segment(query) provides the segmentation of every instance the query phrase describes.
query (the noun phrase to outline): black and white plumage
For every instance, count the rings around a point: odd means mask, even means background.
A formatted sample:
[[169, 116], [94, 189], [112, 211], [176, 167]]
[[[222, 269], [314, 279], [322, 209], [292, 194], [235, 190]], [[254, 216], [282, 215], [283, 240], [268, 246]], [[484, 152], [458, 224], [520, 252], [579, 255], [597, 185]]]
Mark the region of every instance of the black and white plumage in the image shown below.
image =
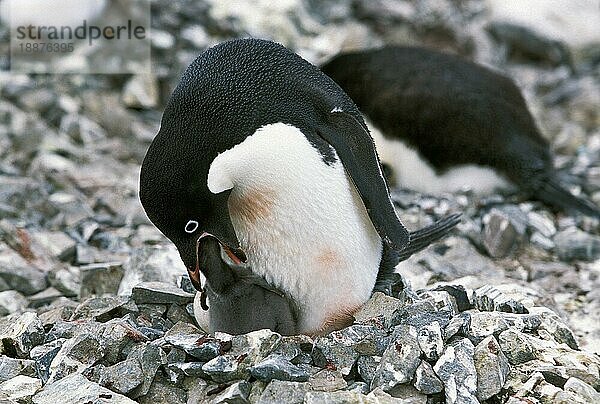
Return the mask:
[[[140, 198], [149, 218], [176, 245], [196, 287], [201, 289], [199, 272], [204, 273], [210, 287], [220, 294], [217, 284], [232, 285], [219, 279], [225, 271], [217, 265], [221, 258], [216, 249], [208, 247], [215, 240], [235, 263], [245, 262], [249, 269], [274, 288], [283, 292], [297, 310], [296, 332], [317, 333], [341, 326], [351, 320], [351, 314], [370, 297], [376, 282], [383, 256], [387, 265], [394, 265], [395, 252], [410, 249], [410, 234], [397, 218], [372, 140], [354, 103], [337, 85], [314, 66], [278, 44], [264, 40], [247, 39], [224, 42], [204, 52], [189, 66], [171, 97], [164, 113], [160, 130], [149, 149], [142, 165], [140, 181]], [[434, 225], [423, 247], [447, 233], [449, 227]], [[454, 215], [443, 223], [457, 224], [458, 218]]]
[[561, 185], [554, 168], [549, 144], [541, 135], [517, 86], [509, 78], [456, 56], [422, 48], [396, 46], [338, 55], [321, 67], [322, 71], [331, 77], [346, 91], [372, 123], [372, 129], [382, 161], [392, 167], [398, 185], [429, 193], [454, 192], [466, 187], [482, 194], [515, 185], [535, 198], [559, 209], [579, 211], [587, 215], [600, 217], [600, 210], [591, 202], [573, 195]]

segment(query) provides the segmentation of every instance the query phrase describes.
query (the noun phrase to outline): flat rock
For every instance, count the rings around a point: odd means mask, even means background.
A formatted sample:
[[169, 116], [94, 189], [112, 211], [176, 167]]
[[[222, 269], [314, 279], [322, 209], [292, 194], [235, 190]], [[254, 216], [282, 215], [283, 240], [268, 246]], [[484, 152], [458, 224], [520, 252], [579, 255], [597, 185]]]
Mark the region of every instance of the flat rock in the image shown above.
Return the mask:
[[175, 334], [171, 333], [165, 336], [165, 341], [174, 346], [183, 350], [190, 355], [203, 362], [207, 362], [215, 358], [222, 352], [223, 346], [222, 342], [216, 339], [203, 334]]
[[65, 404], [74, 404], [89, 403], [98, 404], [102, 403], [131, 404], [135, 404], [135, 402], [127, 397], [114, 392], [88, 380], [83, 376], [79, 374], [73, 374], [62, 379], [56, 382], [45, 386], [45, 388], [35, 395], [31, 401], [35, 404], [54, 404], [58, 403]]
[[445, 388], [445, 392], [446, 402], [450, 404], [457, 403], [479, 403], [476, 397], [477, 383], [477, 375], [475, 365], [473, 360], [474, 348], [473, 344], [467, 339], [462, 339], [447, 346], [443, 354], [438, 360], [433, 368], [435, 372], [443, 383]]
[[119, 317], [130, 311], [126, 306], [130, 300], [126, 297], [120, 296], [106, 296], [102, 297], [93, 297], [86, 300], [77, 307], [70, 320], [91, 319], [102, 322], [107, 321], [115, 317]]
[[493, 336], [489, 336], [479, 343], [475, 348], [474, 357], [473, 357], [477, 374], [477, 397], [481, 402], [489, 399], [500, 392], [506, 382], [510, 367], [508, 360], [503, 353], [497, 341]]
[[528, 312], [522, 303], [508, 296], [493, 286], [489, 285], [484, 285], [474, 291], [474, 299], [476, 308], [482, 311], [498, 311], [522, 314]]
[[526, 335], [514, 329], [508, 329], [499, 334], [498, 340], [501, 348], [511, 365], [518, 365], [527, 362], [535, 358], [535, 352], [533, 346]]
[[14, 314], [0, 319], [0, 350], [0, 354], [7, 355], [13, 357], [26, 358], [32, 348], [44, 342], [44, 331], [42, 323], [37, 314], [30, 312], [26, 312], [22, 314]]
[[48, 383], [53, 383], [65, 377], [74, 373], [80, 373], [91, 367], [104, 356], [104, 349], [101, 342], [100, 337], [92, 334], [83, 333], [76, 336], [65, 341], [51, 363], [49, 369], [49, 376]]
[[250, 374], [257, 379], [265, 382], [269, 382], [274, 379], [289, 381], [304, 382], [309, 379], [309, 374], [307, 370], [295, 365], [283, 356], [275, 354], [272, 354], [264, 360], [250, 368]]
[[0, 356], [0, 383], [20, 375], [31, 376], [35, 375], [35, 362], [31, 360], [25, 359], [17, 359], [8, 357], [3, 355], [4, 356]]
[[138, 304], [170, 304], [172, 303], [184, 305], [193, 302], [195, 295], [184, 291], [173, 284], [161, 282], [142, 282], [133, 287], [132, 294], [133, 300]]
[[23, 375], [19, 375], [0, 384], [0, 397], [4, 397], [9, 400], [13, 400], [19, 402], [28, 401], [36, 392], [42, 388], [42, 384], [39, 379]]
[[251, 384], [245, 381], [241, 381], [233, 384], [228, 387], [209, 401], [212, 404], [224, 403], [233, 404], [245, 404], [249, 402], [248, 398], [251, 388]]
[[145, 247], [133, 250], [129, 259], [124, 265], [124, 274], [120, 284], [118, 294], [121, 295], [130, 295], [134, 286], [142, 282], [149, 282], [153, 281], [164, 282], [172, 285], [176, 284], [177, 278], [187, 273], [185, 266], [182, 262], [177, 250], [171, 246], [157, 246], [155, 247]]
[[372, 388], [381, 387], [384, 391], [388, 391], [399, 384], [407, 383], [412, 379], [420, 362], [421, 351], [419, 347], [417, 330], [415, 327], [407, 325], [400, 325], [395, 328], [390, 344], [382, 356], [381, 360], [372, 383]]
[[122, 263], [118, 262], [107, 262], [105, 263], [91, 263], [87, 265], [83, 265], [79, 267], [80, 275], [81, 278], [79, 295], [82, 299], [92, 295], [100, 296], [108, 293], [113, 294], [117, 293], [120, 284], [124, 275], [124, 271]]
[[312, 375], [308, 381], [309, 384], [312, 390], [317, 391], [322, 391], [329, 392], [344, 389], [347, 387], [347, 383], [344, 379], [343, 375], [338, 370], [332, 370], [324, 369]]
[[391, 327], [391, 322], [394, 316], [394, 313], [402, 306], [402, 302], [395, 298], [376, 291], [371, 298], [362, 307], [359, 311], [354, 314], [355, 322], [363, 324], [368, 324], [381, 325], [386, 328]]
[[121, 394], [128, 394], [141, 384], [142, 384], [144, 375], [140, 364], [138, 360], [134, 358], [131, 358], [108, 367], [100, 367], [93, 373], [98, 373], [96, 382], [101, 385]]
[[47, 285], [47, 281], [44, 272], [35, 267], [25, 260], [23, 257], [3, 243], [0, 243], [0, 278], [10, 289], [15, 290], [25, 295], [31, 295], [45, 289]]
[[308, 383], [294, 382], [276, 380], [272, 380], [266, 387], [260, 396], [257, 404], [277, 404], [281, 403], [294, 404], [300, 404], [304, 403], [305, 396], [310, 391], [310, 387]]
[[8, 290], [0, 292], [0, 317], [15, 313], [23, 310], [28, 304], [28, 300], [20, 293], [14, 290]]
[[427, 395], [440, 393], [443, 390], [444, 386], [441, 380], [437, 376], [434, 371], [431, 365], [427, 361], [422, 361], [418, 367], [415, 374], [415, 378], [414, 385], [417, 390]]
[[600, 237], [585, 232], [575, 228], [568, 228], [568, 229], [558, 232], [553, 239], [556, 245], [556, 251], [560, 259], [567, 261], [577, 260], [586, 261], [592, 261], [598, 259], [600, 256]]

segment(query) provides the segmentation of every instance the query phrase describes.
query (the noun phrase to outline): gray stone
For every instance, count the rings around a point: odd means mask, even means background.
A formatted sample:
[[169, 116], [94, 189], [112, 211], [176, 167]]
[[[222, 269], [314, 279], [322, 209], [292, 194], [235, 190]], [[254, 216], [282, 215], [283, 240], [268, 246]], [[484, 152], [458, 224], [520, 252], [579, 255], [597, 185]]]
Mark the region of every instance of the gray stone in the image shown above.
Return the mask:
[[388, 340], [386, 333], [379, 329], [372, 326], [362, 325], [355, 325], [333, 332], [327, 336], [319, 338], [315, 341], [312, 355], [314, 359], [315, 365], [322, 367], [333, 366], [345, 376], [349, 374], [360, 354], [369, 355], [382, 355]]
[[128, 394], [141, 384], [142, 384], [144, 376], [141, 366], [137, 359], [131, 358], [108, 367], [99, 367], [97, 371], [98, 375], [97, 383], [114, 391], [121, 394]]
[[473, 360], [474, 348], [473, 344], [467, 339], [462, 339], [447, 346], [442, 356], [439, 358], [434, 367], [435, 372], [443, 383], [445, 388], [445, 392], [446, 402], [450, 404], [459, 403], [479, 403], [476, 397], [477, 383], [477, 375], [475, 365]]
[[588, 403], [596, 403], [600, 402], [600, 393], [588, 384], [574, 377], [570, 377], [564, 385], [564, 390], [572, 393], [579, 397], [583, 402]]
[[467, 336], [470, 325], [470, 314], [465, 312], [466, 313], [460, 313], [452, 317], [447, 325], [444, 330], [444, 340], [447, 341], [456, 335]]
[[170, 334], [165, 336], [165, 341], [170, 344], [185, 351], [185, 352], [203, 362], [207, 362], [218, 356], [222, 350], [222, 342], [214, 338], [201, 334]]
[[508, 329], [509, 325], [503, 316], [498, 312], [486, 312], [470, 311], [470, 322], [468, 332], [469, 338], [476, 343], [478, 343], [486, 337], [493, 335], [497, 336], [502, 332]]
[[474, 299], [476, 308], [482, 311], [498, 311], [522, 314], [528, 312], [521, 302], [515, 300], [503, 293], [493, 286], [489, 285], [484, 285], [474, 291]]
[[[134, 359], [139, 363], [142, 373], [142, 384], [129, 393], [129, 396], [135, 398], [149, 394], [152, 384], [159, 367], [166, 364], [166, 356], [163, 350], [159, 347], [150, 343], [145, 343], [136, 346], [129, 354], [127, 359]], [[157, 389], [161, 389], [158, 386]]]
[[106, 263], [92, 263], [85, 265], [79, 267], [81, 280], [81, 287], [79, 295], [82, 299], [92, 295], [100, 296], [108, 293], [112, 294], [116, 294], [124, 274], [123, 265], [119, 262], [110, 262]]
[[45, 384], [48, 380], [50, 376], [50, 367], [52, 362], [60, 350], [65, 340], [64, 338], [59, 338], [51, 341], [43, 345], [40, 345], [34, 348], [30, 352], [30, 356], [34, 361], [36, 374], [41, 380]]
[[195, 295], [184, 291], [173, 284], [161, 282], [142, 282], [133, 287], [132, 294], [133, 300], [138, 304], [170, 304], [172, 303], [184, 305], [193, 302]]
[[476, 346], [473, 358], [477, 372], [477, 397], [481, 402], [489, 399], [500, 392], [506, 381], [510, 368], [508, 361], [501, 349], [499, 344], [493, 336], [489, 336], [482, 341]]
[[556, 252], [561, 260], [568, 261], [576, 260], [587, 261], [592, 261], [598, 259], [600, 256], [600, 237], [585, 232], [575, 228], [568, 228], [568, 229], [558, 232], [553, 239], [556, 245]]
[[154, 246], [135, 249], [131, 252], [130, 258], [124, 265], [124, 275], [119, 287], [118, 295], [131, 295], [133, 287], [142, 282], [148, 282], [155, 281], [168, 283], [174, 285], [178, 277], [187, 273], [187, 270], [182, 262], [177, 250], [171, 246]]
[[440, 326], [438, 322], [436, 321], [424, 326], [419, 329], [417, 338], [418, 340], [419, 346], [426, 359], [433, 361], [437, 360], [442, 353], [444, 348], [444, 343]]
[[504, 257], [511, 253], [518, 243], [523, 233], [519, 234], [518, 228], [514, 224], [510, 217], [506, 213], [493, 208], [489, 215], [484, 218], [484, 227], [483, 244], [491, 257], [498, 258]]
[[76, 336], [65, 341], [60, 349], [52, 361], [49, 368], [49, 376], [48, 383], [53, 383], [65, 377], [74, 373], [81, 373], [92, 366], [104, 356], [104, 351], [99, 337], [95, 335], [83, 333]]
[[100, 403], [131, 404], [136, 402], [122, 395], [116, 393], [88, 380], [80, 374], [73, 374], [62, 379], [54, 383], [45, 386], [45, 388], [35, 395], [31, 401], [35, 404], [54, 404], [59, 403], [63, 404]]
[[262, 361], [250, 368], [250, 374], [257, 379], [265, 382], [269, 382], [274, 379], [289, 381], [303, 382], [308, 380], [309, 374], [307, 370], [295, 365], [283, 356], [276, 354], [272, 354]]
[[511, 22], [503, 21], [493, 21], [486, 26], [486, 29], [495, 40], [505, 46], [507, 51], [507, 56], [511, 57], [524, 58], [530, 61], [547, 63], [553, 66], [564, 64], [569, 64], [571, 56], [568, 48], [565, 43], [550, 38], [526, 26]]
[[12, 290], [8, 290], [0, 292], [0, 317], [22, 311], [28, 304], [28, 300], [20, 293], [16, 291]]
[[7, 356], [0, 356], [0, 383], [15, 377], [19, 375], [32, 376], [35, 374], [35, 362], [31, 360], [25, 359], [19, 359], [11, 358]]
[[51, 286], [58, 290], [63, 295], [69, 297], [78, 296], [80, 290], [79, 269], [75, 267], [62, 266], [54, 268], [48, 274], [48, 280]]
[[435, 394], [439, 393], [443, 390], [444, 386], [441, 380], [437, 376], [434, 371], [431, 365], [427, 361], [422, 361], [418, 367], [415, 374], [415, 378], [414, 385], [417, 390], [424, 394]]
[[53, 287], [49, 287], [44, 290], [32, 295], [27, 297], [29, 301], [29, 306], [34, 308], [43, 306], [48, 305], [63, 297], [63, 293], [59, 291]]
[[356, 392], [356, 393], [365, 394], [365, 395], [369, 393], [370, 389], [369, 388], [369, 384], [364, 382], [354, 382], [347, 387], [347, 391]]
[[158, 98], [159, 94], [158, 85], [156, 78], [153, 74], [139, 74], [133, 76], [126, 84], [122, 96], [123, 101], [126, 106], [132, 108], [141, 108], [148, 109], [156, 107], [158, 103]]
[[542, 235], [547, 238], [553, 237], [557, 230], [553, 220], [546, 215], [533, 211], [527, 212], [528, 222], [529, 226], [533, 228]]
[[22, 375], [20, 375], [0, 383], [0, 397], [19, 402], [27, 402], [36, 392], [42, 388], [42, 384], [39, 379]]
[[267, 385], [260, 397], [257, 404], [277, 404], [281, 403], [294, 404], [303, 404], [306, 395], [310, 389], [309, 383], [294, 382], [274, 380]]
[[340, 371], [324, 369], [310, 376], [308, 383], [313, 391], [322, 391], [329, 392], [344, 389], [347, 387], [347, 383], [344, 379]]
[[71, 320], [90, 319], [102, 322], [110, 320], [112, 318], [119, 317], [130, 311], [126, 306], [129, 302], [128, 297], [116, 296], [106, 296], [102, 297], [94, 297], [86, 300], [77, 307], [71, 319]]
[[357, 361], [357, 370], [362, 379], [370, 385], [374, 378], [378, 367], [381, 361], [381, 357], [377, 356], [360, 356]]
[[7, 355], [13, 357], [26, 358], [32, 348], [44, 342], [44, 331], [42, 323], [37, 314], [30, 312], [26, 312], [21, 314], [14, 314], [0, 319], [0, 354]]
[[380, 292], [376, 292], [362, 307], [359, 311], [354, 314], [355, 322], [363, 324], [380, 325], [386, 328], [391, 327], [391, 322], [396, 311], [402, 306], [402, 302], [395, 298], [386, 295]]
[[223, 403], [234, 404], [245, 404], [249, 402], [248, 399], [251, 387], [250, 383], [245, 381], [241, 381], [233, 384], [228, 387], [209, 401], [212, 404], [219, 404]]
[[381, 360], [371, 386], [372, 388], [381, 387], [384, 391], [388, 391], [397, 385], [409, 382], [413, 377], [417, 368], [420, 363], [419, 357], [421, 353], [419, 346], [417, 328], [407, 325], [400, 325], [395, 328], [390, 344], [382, 356]]
[[167, 380], [158, 375], [152, 382], [147, 394], [135, 400], [141, 404], [154, 404], [158, 403], [181, 404], [186, 404], [187, 398], [186, 391], [182, 388], [173, 385]]
[[526, 335], [513, 329], [508, 329], [499, 334], [498, 340], [503, 353], [504, 353], [511, 365], [518, 365], [527, 362], [535, 358], [534, 348]]
[[25, 260], [21, 255], [11, 249], [5, 243], [0, 243], [0, 279], [11, 289], [22, 293], [25, 295], [31, 295], [45, 289], [47, 284], [45, 274]]
[[537, 314], [540, 320], [540, 324], [539, 329], [544, 331], [551, 335], [554, 340], [559, 343], [564, 343], [573, 349], [579, 349], [576, 337], [573, 332], [563, 321], [558, 315], [551, 310], [543, 307], [535, 307], [531, 312]]
[[76, 241], [62, 232], [58, 231], [37, 230], [28, 232], [31, 239], [31, 242], [36, 244], [43, 248], [45, 253], [54, 258], [65, 261], [72, 257], [75, 251]]

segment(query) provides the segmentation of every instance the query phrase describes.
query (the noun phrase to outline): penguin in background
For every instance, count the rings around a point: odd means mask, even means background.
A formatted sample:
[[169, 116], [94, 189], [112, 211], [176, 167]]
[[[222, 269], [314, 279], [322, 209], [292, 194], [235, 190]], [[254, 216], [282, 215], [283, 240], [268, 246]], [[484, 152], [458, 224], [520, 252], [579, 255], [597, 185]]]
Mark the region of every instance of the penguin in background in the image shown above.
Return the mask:
[[489, 194], [497, 188], [511, 188], [515, 186], [534, 198], [560, 210], [577, 211], [596, 218], [600, 217], [600, 209], [592, 202], [571, 194], [560, 182], [555, 169], [549, 143], [541, 135], [520, 91], [511, 79], [460, 57], [422, 48], [393, 46], [369, 50], [337, 55], [320, 68], [338, 83], [366, 116], [383, 163], [391, 167], [396, 185], [431, 194], [458, 191], [467, 187], [480, 194]]
[[224, 42], [205, 51], [186, 70], [167, 104], [158, 133], [148, 150], [141, 167], [139, 196], [148, 217], [176, 246], [196, 288], [201, 292], [200, 273], [204, 275], [210, 289], [222, 296], [235, 282], [222, 263], [224, 254], [228, 264], [245, 264], [255, 274], [293, 303], [294, 331], [307, 334], [322, 334], [352, 323], [352, 314], [368, 300], [374, 289], [386, 287], [387, 278], [399, 260], [423, 248], [444, 235], [458, 223], [460, 215], [452, 215], [426, 228], [410, 233], [396, 216], [373, 142], [356, 106], [337, 84], [314, 66], [282, 46], [266, 40], [244, 39]]

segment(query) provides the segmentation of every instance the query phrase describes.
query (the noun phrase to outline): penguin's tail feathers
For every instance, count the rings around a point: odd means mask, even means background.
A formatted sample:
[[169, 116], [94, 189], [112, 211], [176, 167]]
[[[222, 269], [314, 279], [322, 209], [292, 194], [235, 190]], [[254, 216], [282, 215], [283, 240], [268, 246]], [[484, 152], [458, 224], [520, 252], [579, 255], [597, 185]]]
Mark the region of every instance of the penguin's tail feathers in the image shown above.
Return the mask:
[[418, 230], [409, 233], [409, 243], [405, 248], [398, 252], [399, 261], [404, 261], [414, 254], [424, 249], [434, 242], [444, 237], [460, 222], [462, 215], [461, 213], [456, 213], [439, 220], [433, 224]]
[[538, 199], [552, 206], [568, 211], [577, 211], [588, 216], [600, 219], [600, 208], [592, 202], [586, 199], [574, 195], [560, 184], [557, 178], [546, 178], [536, 191], [535, 196]]

